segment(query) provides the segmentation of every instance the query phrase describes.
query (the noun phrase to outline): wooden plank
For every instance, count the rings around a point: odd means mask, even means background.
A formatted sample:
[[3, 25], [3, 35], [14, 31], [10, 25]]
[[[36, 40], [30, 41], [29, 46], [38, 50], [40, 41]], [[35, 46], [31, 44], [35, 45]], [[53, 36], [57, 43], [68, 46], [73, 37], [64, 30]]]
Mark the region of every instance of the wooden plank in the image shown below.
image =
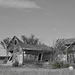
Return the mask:
[[24, 50], [23, 52], [23, 65], [24, 63]]

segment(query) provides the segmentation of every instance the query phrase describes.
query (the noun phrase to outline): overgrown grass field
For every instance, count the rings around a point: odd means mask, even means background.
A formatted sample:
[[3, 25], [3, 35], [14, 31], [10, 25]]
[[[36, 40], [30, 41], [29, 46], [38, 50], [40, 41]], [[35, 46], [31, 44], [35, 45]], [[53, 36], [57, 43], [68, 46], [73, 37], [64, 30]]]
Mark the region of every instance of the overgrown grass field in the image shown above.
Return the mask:
[[0, 66], [0, 75], [75, 75], [75, 70], [63, 69], [50, 69], [38, 68], [24, 67], [10, 67]]
[[44, 68], [34, 67], [30, 65], [29, 67], [29, 64], [25, 66], [15, 67], [5, 65], [1, 65], [3, 61], [0, 61], [0, 75], [75, 75], [75, 69], [73, 70], [69, 70], [68, 68], [60, 69], [50, 69]]

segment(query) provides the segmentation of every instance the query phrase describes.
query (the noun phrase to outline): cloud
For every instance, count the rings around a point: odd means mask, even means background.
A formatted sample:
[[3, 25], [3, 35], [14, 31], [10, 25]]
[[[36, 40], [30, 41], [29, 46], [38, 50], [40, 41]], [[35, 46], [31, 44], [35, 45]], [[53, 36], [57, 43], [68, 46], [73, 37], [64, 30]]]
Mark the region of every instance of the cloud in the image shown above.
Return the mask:
[[45, 13], [45, 15], [49, 15], [48, 16], [52, 14], [50, 13]]
[[51, 29], [54, 31], [56, 31], [56, 28]]
[[27, 0], [0, 0], [0, 6], [2, 6], [14, 8], [40, 8], [35, 2]]
[[32, 27], [29, 27], [28, 30], [32, 30]]

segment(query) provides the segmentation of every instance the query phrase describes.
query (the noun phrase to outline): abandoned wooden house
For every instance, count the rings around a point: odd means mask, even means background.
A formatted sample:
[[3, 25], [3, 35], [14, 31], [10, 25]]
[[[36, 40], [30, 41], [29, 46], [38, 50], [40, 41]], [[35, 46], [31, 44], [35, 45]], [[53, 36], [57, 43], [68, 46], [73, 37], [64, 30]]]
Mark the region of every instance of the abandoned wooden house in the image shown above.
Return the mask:
[[66, 38], [65, 43], [67, 54], [67, 62], [72, 64], [75, 63], [75, 38], [70, 38], [72, 39], [67, 39]]
[[12, 40], [11, 40], [9, 45], [8, 46], [8, 50], [11, 54], [12, 57], [13, 55], [12, 60], [13, 64], [17, 59], [19, 63], [22, 64], [23, 64], [27, 61], [50, 61], [50, 63], [53, 59], [53, 56], [55, 52], [52, 48], [43, 44], [41, 45], [32, 45], [26, 44], [24, 43], [15, 36], [14, 36]]
[[64, 49], [65, 54], [64, 55], [63, 51], [59, 50], [58, 52], [57, 49], [53, 57], [53, 61], [51, 62], [57, 62], [55, 61], [63, 62], [67, 63], [66, 62], [70, 64], [75, 64], [75, 38], [70, 38], [72, 39], [63, 39], [65, 40], [61, 39], [58, 41], [62, 41], [65, 47], [65, 51]]

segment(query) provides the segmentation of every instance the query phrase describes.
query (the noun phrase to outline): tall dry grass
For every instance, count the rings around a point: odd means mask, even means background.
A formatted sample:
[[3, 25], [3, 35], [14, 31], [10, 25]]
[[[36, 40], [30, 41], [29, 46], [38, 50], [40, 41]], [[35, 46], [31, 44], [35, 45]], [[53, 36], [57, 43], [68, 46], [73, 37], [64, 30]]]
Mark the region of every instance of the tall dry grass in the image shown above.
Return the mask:
[[16, 68], [14, 67], [0, 67], [0, 75], [75, 75], [75, 70], [70, 71], [69, 69], [49, 69], [37, 68], [39, 69], [35, 68], [21, 67]]

